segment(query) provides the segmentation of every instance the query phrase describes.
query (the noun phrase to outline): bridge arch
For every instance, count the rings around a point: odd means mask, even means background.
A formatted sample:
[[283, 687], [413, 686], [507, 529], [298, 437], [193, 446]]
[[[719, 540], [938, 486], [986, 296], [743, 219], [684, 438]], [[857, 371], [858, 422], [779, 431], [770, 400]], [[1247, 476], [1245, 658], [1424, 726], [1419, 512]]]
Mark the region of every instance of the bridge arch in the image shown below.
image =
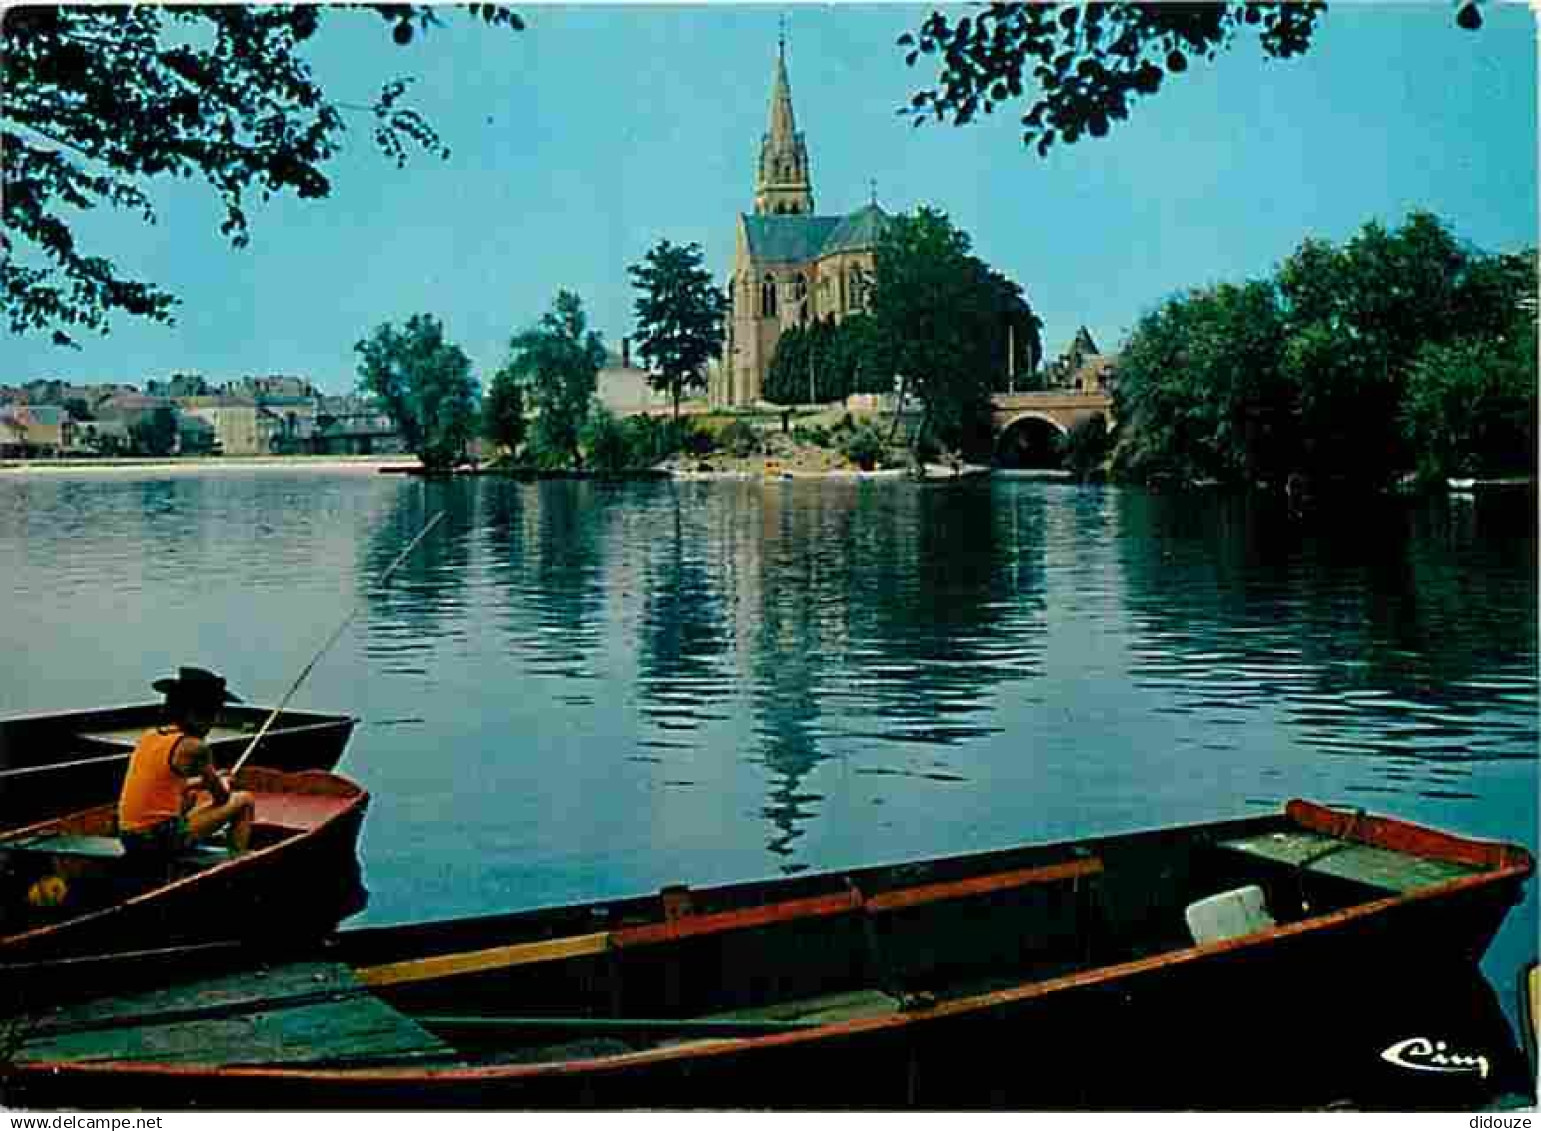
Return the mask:
[[1027, 469], [1056, 469], [1062, 466], [1062, 441], [1069, 431], [1066, 424], [1050, 413], [1035, 411], [1014, 413], [998, 430], [996, 436], [993, 462], [1000, 467]]

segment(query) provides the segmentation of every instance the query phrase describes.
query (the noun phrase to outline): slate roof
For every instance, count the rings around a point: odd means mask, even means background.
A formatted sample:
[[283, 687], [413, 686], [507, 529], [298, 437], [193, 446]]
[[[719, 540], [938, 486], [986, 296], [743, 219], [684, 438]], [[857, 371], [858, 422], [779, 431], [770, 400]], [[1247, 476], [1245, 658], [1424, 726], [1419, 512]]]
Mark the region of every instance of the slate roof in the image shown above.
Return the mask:
[[804, 262], [817, 258], [829, 236], [842, 221], [841, 217], [790, 215], [743, 215], [750, 255], [759, 262]]
[[843, 251], [874, 249], [889, 216], [876, 204], [869, 204], [846, 216], [760, 215], [743, 215], [750, 254], [756, 261], [790, 263], [805, 262]]
[[821, 256], [843, 251], [874, 249], [889, 218], [877, 204], [869, 204], [844, 218], [826, 240], [820, 252]]

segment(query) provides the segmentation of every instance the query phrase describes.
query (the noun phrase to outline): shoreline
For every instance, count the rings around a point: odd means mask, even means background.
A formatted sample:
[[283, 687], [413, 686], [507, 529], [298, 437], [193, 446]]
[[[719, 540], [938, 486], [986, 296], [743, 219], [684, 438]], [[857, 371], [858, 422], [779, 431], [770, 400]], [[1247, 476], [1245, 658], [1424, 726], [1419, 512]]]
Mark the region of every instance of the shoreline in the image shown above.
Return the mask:
[[166, 472], [182, 474], [216, 471], [271, 470], [340, 472], [351, 471], [374, 473], [384, 468], [417, 466], [416, 458], [408, 456], [254, 456], [250, 457], [184, 457], [71, 460], [0, 460], [0, 476], [47, 476], [86, 473], [125, 474], [139, 472]]

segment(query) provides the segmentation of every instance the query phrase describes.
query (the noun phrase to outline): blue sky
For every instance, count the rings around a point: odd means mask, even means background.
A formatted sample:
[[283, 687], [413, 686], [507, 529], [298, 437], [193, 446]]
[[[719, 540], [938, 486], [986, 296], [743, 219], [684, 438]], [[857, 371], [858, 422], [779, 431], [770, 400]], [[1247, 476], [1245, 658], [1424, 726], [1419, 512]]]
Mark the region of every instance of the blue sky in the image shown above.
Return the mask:
[[527, 31], [490, 30], [448, 11], [445, 27], [401, 50], [376, 16], [335, 13], [311, 46], [316, 72], [336, 98], [367, 103], [384, 77], [415, 74], [414, 97], [453, 151], [447, 162], [420, 154], [399, 171], [375, 151], [362, 118], [330, 172], [335, 190], [328, 201], [275, 200], [253, 208], [251, 247], [235, 252], [218, 236], [219, 205], [196, 181], [162, 188], [158, 226], [103, 212], [82, 219], [81, 238], [183, 298], [174, 328], [115, 318], [111, 334], [65, 352], [36, 337], [7, 336], [1, 384], [46, 377], [142, 383], [180, 370], [222, 381], [253, 373], [298, 373], [337, 393], [355, 385], [354, 343], [378, 323], [433, 312], [487, 380], [503, 359], [509, 334], [536, 321], [560, 287], [577, 291], [609, 344], [632, 331], [628, 267], [659, 239], [700, 243], [719, 281], [731, 267], [735, 213], [751, 209], [755, 158], [765, 124], [779, 18], [786, 16], [793, 105], [808, 144], [818, 212], [845, 213], [867, 202], [871, 179], [886, 210], [939, 206], [973, 237], [976, 253], [1021, 283], [1046, 325], [1046, 349], [1058, 354], [1083, 322], [1104, 349], [1115, 348], [1144, 312], [1187, 287], [1265, 275], [1307, 235], [1342, 241], [1372, 218], [1394, 226], [1412, 208], [1430, 209], [1481, 250], [1516, 250], [1537, 243], [1535, 17], [1522, 5], [1485, 4], [1486, 27], [1473, 34], [1455, 28], [1452, 4], [1335, 3], [1307, 57], [1267, 62], [1251, 41], [1173, 81], [1109, 134], [1038, 158], [1021, 148], [1013, 113], [965, 127], [912, 127], [894, 112], [933, 76], [907, 67], [893, 41], [931, 9], [904, 5], [519, 6]]

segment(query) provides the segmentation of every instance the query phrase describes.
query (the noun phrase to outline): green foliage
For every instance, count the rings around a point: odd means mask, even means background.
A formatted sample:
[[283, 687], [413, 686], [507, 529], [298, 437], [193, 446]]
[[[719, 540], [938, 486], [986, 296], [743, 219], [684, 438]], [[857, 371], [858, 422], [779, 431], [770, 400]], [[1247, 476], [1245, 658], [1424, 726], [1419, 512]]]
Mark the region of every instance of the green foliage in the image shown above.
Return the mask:
[[1115, 459], [1119, 473], [1134, 478], [1214, 478], [1231, 483], [1284, 482], [1292, 475], [1370, 488], [1382, 486], [1416, 463], [1428, 470], [1495, 460], [1514, 464], [1535, 436], [1515, 426], [1527, 386], [1534, 404], [1534, 366], [1512, 350], [1533, 329], [1521, 303], [1534, 296], [1534, 255], [1486, 257], [1466, 252], [1434, 216], [1415, 212], [1394, 232], [1371, 222], [1342, 247], [1306, 239], [1269, 280], [1214, 287], [1175, 298], [1142, 319], [1120, 355], [1115, 398], [1122, 436]]
[[808, 364], [808, 335], [802, 327], [795, 326], [783, 331], [779, 337], [762, 388], [762, 398], [771, 403], [783, 405], [806, 403], [809, 395]]
[[430, 314], [412, 315], [401, 329], [384, 322], [368, 338], [355, 344], [361, 390], [376, 396], [400, 431], [407, 446], [430, 470], [448, 468], [462, 458], [477, 426], [478, 385], [471, 374], [471, 361], [459, 347], [445, 340], [441, 322]]
[[170, 456], [176, 449], [178, 437], [176, 414], [170, 407], [157, 407], [129, 425], [130, 444], [135, 454], [156, 457]]
[[850, 427], [841, 444], [841, 450], [848, 460], [865, 470], [871, 470], [881, 465], [886, 455], [886, 444], [882, 433], [870, 423]]
[[[1187, 71], [1191, 59], [1212, 60], [1239, 38], [1254, 35], [1267, 59], [1289, 59], [1310, 49], [1325, 3], [1303, 2], [1199, 3], [997, 3], [953, 18], [940, 12], [930, 13], [917, 30], [898, 39], [911, 67], [924, 55], [937, 58], [936, 86], [916, 93], [905, 110], [917, 126], [929, 118], [960, 125], [1029, 96], [1032, 101], [1020, 120], [1022, 143], [1044, 157], [1055, 143], [1074, 144], [1085, 136], [1106, 137], [1115, 122], [1125, 120], [1136, 102], [1157, 92], [1167, 78]], [[1464, 0], [1457, 20], [1463, 28], [1480, 26], [1480, 16], [1471, 0]]]
[[[113, 312], [170, 323], [177, 298], [151, 283], [125, 277], [110, 259], [86, 251], [74, 226], [78, 211], [104, 205], [137, 213], [148, 224], [156, 220], [150, 189], [157, 180], [201, 177], [225, 209], [220, 231], [238, 248], [249, 242], [248, 199], [291, 193], [304, 200], [329, 197], [332, 185], [323, 169], [341, 148], [349, 105], [328, 98], [301, 52], [326, 21], [363, 11], [339, 6], [14, 5], [5, 12], [5, 97], [0, 103], [3, 126], [4, 228], [0, 238], [0, 285], [12, 333], [49, 332], [57, 345], [76, 345], [67, 328], [104, 331]], [[447, 157], [437, 135], [423, 116], [403, 103], [409, 81], [395, 78], [362, 111], [380, 151], [400, 167], [412, 145]], [[440, 22], [430, 5], [368, 5], [391, 25], [401, 45]], [[518, 30], [523, 22], [507, 9], [471, 4], [473, 17]]]
[[590, 330], [580, 297], [561, 289], [549, 310], [534, 328], [515, 334], [510, 341], [510, 355], [504, 370], [524, 387], [536, 416], [530, 439], [541, 466], [583, 466], [582, 436], [597, 385], [597, 374], [606, 357], [600, 334]]
[[1112, 450], [1112, 437], [1105, 418], [1100, 412], [1075, 424], [1061, 442], [1061, 455], [1063, 467], [1077, 478], [1083, 480], [1101, 478], [1104, 466]]
[[744, 458], [758, 454], [763, 450], [763, 442], [758, 430], [744, 420], [733, 420], [717, 434], [716, 440], [718, 448], [737, 458]]
[[1533, 321], [1516, 319], [1508, 337], [1463, 338], [1447, 343], [1426, 345], [1418, 354], [1410, 370], [1400, 423], [1419, 457], [1418, 472], [1423, 478], [1441, 480], [1449, 476], [1533, 474], [1536, 466], [1537, 372], [1536, 333]]
[[524, 439], [527, 428], [524, 406], [524, 391], [516, 374], [504, 367], [495, 375], [487, 394], [483, 408], [483, 434], [494, 443], [505, 447], [511, 455], [516, 454]]
[[796, 443], [809, 446], [814, 446], [827, 449], [833, 447], [833, 439], [829, 429], [821, 425], [800, 425], [794, 426], [791, 432], [792, 439]]
[[1185, 479], [1210, 477], [1244, 483], [1283, 474], [1288, 458], [1283, 446], [1291, 435], [1289, 397], [1278, 376], [1284, 319], [1272, 284], [1252, 281], [1240, 287], [1227, 284], [1175, 299], [1141, 321], [1119, 359], [1118, 418], [1128, 421], [1135, 440], [1121, 454], [1121, 470], [1136, 478], [1170, 475]]
[[686, 389], [705, 390], [707, 364], [722, 352], [727, 297], [712, 281], [711, 275], [702, 265], [703, 251], [697, 243], [679, 247], [663, 239], [645, 254], [644, 262], [630, 266], [628, 271], [639, 293], [633, 309], [637, 320], [636, 341], [639, 354], [655, 370], [648, 376], [652, 387], [670, 394], [677, 419], [680, 401]]
[[601, 474], [614, 475], [636, 466], [633, 449], [625, 426], [603, 405], [595, 404], [584, 429], [583, 440], [590, 467]]
[[970, 253], [970, 239], [942, 213], [921, 207], [914, 215], [895, 216], [879, 240], [872, 311], [875, 336], [885, 343], [889, 359], [908, 393], [919, 398], [924, 410], [916, 439], [931, 434], [944, 446], [972, 454], [989, 453], [991, 442], [991, 377], [1003, 358], [994, 348], [1000, 329], [1000, 291], [988, 267]]
[[83, 397], [73, 397], [66, 400], [64, 406], [72, 419], [78, 422], [89, 422], [96, 418], [88, 402]]

